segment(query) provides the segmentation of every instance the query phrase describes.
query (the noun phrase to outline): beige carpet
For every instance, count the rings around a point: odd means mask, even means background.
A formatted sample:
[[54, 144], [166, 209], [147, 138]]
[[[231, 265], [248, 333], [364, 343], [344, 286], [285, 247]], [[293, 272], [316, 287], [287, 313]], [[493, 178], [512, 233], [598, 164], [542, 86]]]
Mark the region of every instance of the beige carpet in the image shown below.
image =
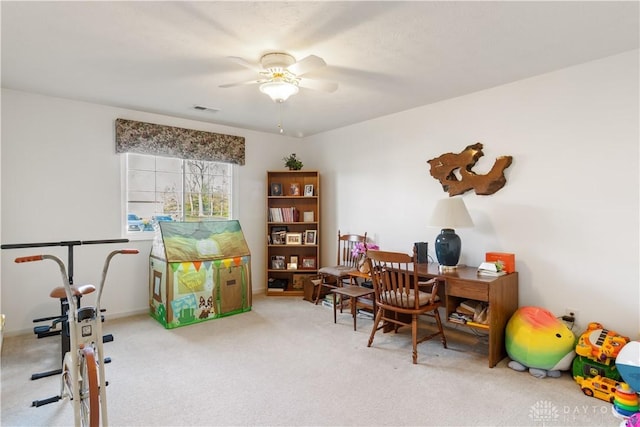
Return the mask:
[[[420, 344], [418, 365], [411, 364], [411, 346], [408, 334], [378, 334], [372, 348], [366, 347], [372, 320], [358, 318], [358, 330], [354, 332], [349, 314], [338, 315], [338, 324], [333, 324], [331, 309], [313, 305], [299, 298], [255, 296], [252, 312], [167, 331], [148, 315], [106, 320], [105, 333], [114, 333], [115, 341], [105, 345], [106, 353], [114, 360], [107, 368], [110, 425], [118, 426], [275, 425], [340, 425], [517, 426], [618, 426], [621, 422], [611, 414], [611, 404], [584, 396], [570, 376], [540, 379], [509, 369], [504, 360], [492, 369], [488, 368], [486, 339], [453, 329], [446, 329], [449, 349], [444, 349], [438, 340]], [[32, 335], [5, 338], [2, 351], [1, 426], [46, 426], [69, 425], [72, 418], [69, 403], [55, 403], [37, 408], [30, 406], [32, 401], [58, 393], [58, 377], [30, 381], [31, 373], [53, 368], [59, 361], [59, 338], [37, 339]]]

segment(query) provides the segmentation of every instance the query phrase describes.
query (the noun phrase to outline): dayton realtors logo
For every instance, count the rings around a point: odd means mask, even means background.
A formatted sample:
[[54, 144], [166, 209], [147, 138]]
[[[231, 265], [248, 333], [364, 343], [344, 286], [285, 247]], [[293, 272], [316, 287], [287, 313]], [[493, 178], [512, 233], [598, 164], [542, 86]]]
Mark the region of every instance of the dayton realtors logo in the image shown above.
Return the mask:
[[558, 420], [560, 417], [560, 412], [557, 406], [555, 406], [552, 402], [548, 401], [537, 401], [534, 405], [530, 407], [529, 413], [529, 417], [535, 421], [545, 423]]
[[529, 417], [535, 422], [544, 425], [552, 425], [555, 423], [562, 424], [569, 421], [579, 421], [587, 425], [592, 425], [596, 426], [601, 425], [604, 419], [612, 415], [606, 405], [597, 405], [567, 406], [556, 406], [553, 402], [543, 400], [537, 402], [529, 408]]

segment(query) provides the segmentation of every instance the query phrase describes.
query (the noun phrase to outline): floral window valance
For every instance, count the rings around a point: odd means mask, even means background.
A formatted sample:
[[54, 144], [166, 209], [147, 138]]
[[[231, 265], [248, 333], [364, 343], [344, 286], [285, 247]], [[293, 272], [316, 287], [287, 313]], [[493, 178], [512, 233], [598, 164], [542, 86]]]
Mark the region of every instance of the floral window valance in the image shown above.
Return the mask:
[[122, 119], [116, 119], [116, 153], [132, 153], [145, 154], [195, 160], [215, 161], [241, 165], [245, 165], [245, 138], [242, 137], [148, 123]]

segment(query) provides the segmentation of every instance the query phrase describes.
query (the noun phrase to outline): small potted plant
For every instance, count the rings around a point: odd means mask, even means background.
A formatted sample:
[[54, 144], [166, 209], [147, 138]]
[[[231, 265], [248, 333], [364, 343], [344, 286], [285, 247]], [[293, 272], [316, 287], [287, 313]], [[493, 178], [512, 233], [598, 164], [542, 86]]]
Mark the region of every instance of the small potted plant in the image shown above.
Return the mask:
[[285, 162], [285, 166], [289, 168], [289, 170], [299, 170], [303, 167], [303, 163], [297, 158], [295, 153], [293, 153], [287, 157], [282, 158]]

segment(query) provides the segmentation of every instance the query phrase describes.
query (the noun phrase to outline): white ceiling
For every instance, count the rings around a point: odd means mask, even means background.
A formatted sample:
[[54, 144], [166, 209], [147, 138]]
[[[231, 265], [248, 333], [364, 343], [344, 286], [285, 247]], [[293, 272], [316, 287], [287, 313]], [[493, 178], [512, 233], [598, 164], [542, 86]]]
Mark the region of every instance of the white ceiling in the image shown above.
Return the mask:
[[[196, 1], [152, 2], [59, 2], [1, 1], [2, 87], [268, 132], [277, 133], [280, 117], [287, 136], [306, 136], [458, 96], [630, 50], [639, 48], [639, 5], [638, 1], [616, 2], [538, 2], [431, 1], [337, 2], [218, 2]], [[237, 56], [256, 63], [265, 52], [284, 51], [300, 59], [312, 54], [322, 57], [329, 65], [304, 77], [335, 81], [340, 87], [333, 94], [304, 89], [280, 106], [259, 91], [256, 84], [221, 89], [218, 85], [253, 79], [256, 73], [229, 60], [227, 56]], [[194, 110], [195, 105], [215, 108], [218, 112]]]

